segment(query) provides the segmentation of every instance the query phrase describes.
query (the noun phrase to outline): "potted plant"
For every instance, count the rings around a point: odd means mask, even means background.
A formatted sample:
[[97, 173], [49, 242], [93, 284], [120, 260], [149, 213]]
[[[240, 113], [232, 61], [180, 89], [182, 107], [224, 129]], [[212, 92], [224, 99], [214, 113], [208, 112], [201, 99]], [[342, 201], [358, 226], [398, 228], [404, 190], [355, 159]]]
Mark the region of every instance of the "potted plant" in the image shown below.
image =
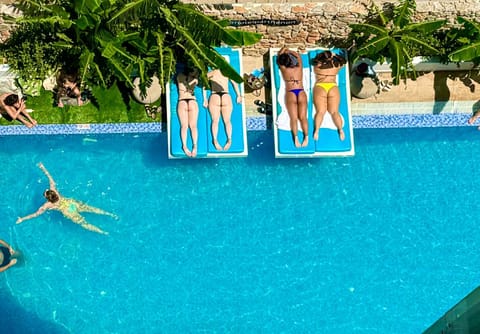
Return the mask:
[[372, 1], [366, 23], [350, 24], [351, 32], [348, 38], [354, 42], [355, 47], [350, 58], [354, 61], [363, 56], [375, 62], [384, 63], [387, 59], [392, 73], [393, 84], [398, 85], [401, 79], [411, 78], [415, 79], [417, 75], [413, 62], [414, 56], [422, 56], [437, 55], [441, 52], [437, 47], [440, 42], [434, 37], [433, 33], [445, 25], [446, 20], [437, 20], [415, 23], [411, 21], [416, 9], [416, 0], [402, 0], [398, 5], [388, 7], [382, 10]]

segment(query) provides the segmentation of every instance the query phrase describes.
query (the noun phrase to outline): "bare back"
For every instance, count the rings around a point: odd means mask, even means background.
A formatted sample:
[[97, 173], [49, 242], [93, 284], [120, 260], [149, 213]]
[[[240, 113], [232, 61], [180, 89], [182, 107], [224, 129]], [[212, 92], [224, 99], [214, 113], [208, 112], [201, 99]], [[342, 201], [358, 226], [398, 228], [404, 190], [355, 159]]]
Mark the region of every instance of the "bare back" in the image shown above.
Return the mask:
[[187, 75], [183, 73], [179, 73], [177, 77], [177, 84], [178, 90], [179, 100], [182, 100], [195, 99], [194, 91], [195, 87], [198, 82], [198, 80], [195, 75], [189, 74]]
[[227, 92], [229, 91], [228, 86], [229, 88], [229, 79], [223, 75], [219, 69], [215, 69], [208, 73], [208, 79], [210, 80], [212, 93], [213, 92]]

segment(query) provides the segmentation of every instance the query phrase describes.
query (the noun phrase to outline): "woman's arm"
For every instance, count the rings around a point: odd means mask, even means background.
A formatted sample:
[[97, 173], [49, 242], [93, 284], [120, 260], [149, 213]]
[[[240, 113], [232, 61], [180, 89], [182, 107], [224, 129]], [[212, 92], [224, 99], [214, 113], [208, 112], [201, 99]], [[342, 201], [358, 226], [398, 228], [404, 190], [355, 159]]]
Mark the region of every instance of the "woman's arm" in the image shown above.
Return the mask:
[[234, 81], [230, 79], [230, 81], [233, 87], [236, 94], [237, 98], [236, 100], [239, 105], [242, 101], [243, 96], [240, 94], [240, 90], [238, 86], [239, 84]]
[[15, 259], [11, 259], [9, 263], [5, 266], [4, 267], [0, 267], [0, 272], [2, 272], [6, 270], [17, 263], [17, 259], [13, 258]]
[[34, 213], [28, 215], [24, 217], [19, 217], [16, 222], [16, 224], [19, 224], [26, 220], [34, 218], [40, 215], [46, 211], [48, 209], [50, 209], [52, 204], [49, 202], [48, 202], [43, 205]]
[[49, 180], [50, 185], [50, 189], [57, 191], [56, 188], [56, 184], [55, 182], [48, 171], [43, 164], [44, 163], [40, 163], [42, 162], [38, 163], [38, 167], [42, 170]]
[[0, 244], [4, 246], [9, 249], [12, 254], [14, 251], [12, 247], [7, 243], [4, 241], [0, 239]]

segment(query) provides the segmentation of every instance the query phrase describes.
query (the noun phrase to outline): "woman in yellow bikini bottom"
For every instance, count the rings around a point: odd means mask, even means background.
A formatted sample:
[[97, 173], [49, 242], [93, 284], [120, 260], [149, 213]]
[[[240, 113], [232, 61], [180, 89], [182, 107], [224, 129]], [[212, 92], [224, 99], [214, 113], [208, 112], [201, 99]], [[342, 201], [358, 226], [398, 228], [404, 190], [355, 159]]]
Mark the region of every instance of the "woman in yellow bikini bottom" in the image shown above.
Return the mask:
[[324, 89], [327, 95], [331, 88], [338, 86], [336, 85], [338, 84], [331, 82], [319, 82], [315, 84], [315, 85]]

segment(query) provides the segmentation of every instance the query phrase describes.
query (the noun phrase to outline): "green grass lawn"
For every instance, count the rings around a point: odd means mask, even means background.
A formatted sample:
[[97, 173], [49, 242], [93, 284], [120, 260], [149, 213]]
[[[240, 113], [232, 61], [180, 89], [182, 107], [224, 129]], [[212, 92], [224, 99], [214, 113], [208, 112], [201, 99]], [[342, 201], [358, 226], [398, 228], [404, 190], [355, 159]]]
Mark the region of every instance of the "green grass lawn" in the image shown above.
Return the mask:
[[[99, 87], [93, 87], [92, 92], [93, 96], [89, 104], [81, 106], [65, 106], [62, 108], [57, 107], [54, 92], [42, 90], [40, 96], [31, 97], [29, 95], [26, 102], [27, 109], [33, 109], [32, 117], [37, 120], [38, 124], [81, 124], [104, 123], [125, 123], [148, 122], [156, 122], [161, 121], [161, 115], [158, 114], [155, 120], [147, 116], [145, 110], [144, 105], [137, 102], [130, 96], [123, 97], [119, 88], [115, 85], [108, 89]], [[20, 122], [9, 122], [2, 118], [0, 118], [0, 125], [18, 125]]]

